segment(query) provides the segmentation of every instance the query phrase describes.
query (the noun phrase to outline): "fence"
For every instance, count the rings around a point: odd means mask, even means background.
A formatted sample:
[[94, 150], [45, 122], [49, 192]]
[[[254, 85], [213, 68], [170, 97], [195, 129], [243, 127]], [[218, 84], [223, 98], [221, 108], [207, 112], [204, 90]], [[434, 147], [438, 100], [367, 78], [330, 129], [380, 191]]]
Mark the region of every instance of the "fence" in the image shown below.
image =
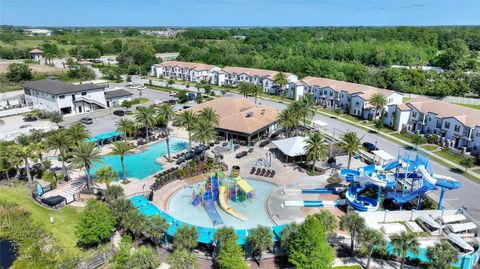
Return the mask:
[[79, 269], [92, 269], [97, 268], [105, 264], [108, 260], [114, 256], [115, 252], [115, 248], [112, 243], [112, 246], [105, 252], [94, 256], [88, 260], [83, 262], [81, 262], [74, 268]]
[[[454, 103], [463, 104], [476, 105], [480, 105], [480, 98], [476, 97], [466, 97], [452, 96], [448, 96], [442, 99], [442, 100], [447, 102]], [[434, 99], [440, 99], [439, 97], [435, 96], [427, 96], [409, 93], [402, 93], [403, 96], [407, 98], [414, 98], [422, 96]]]

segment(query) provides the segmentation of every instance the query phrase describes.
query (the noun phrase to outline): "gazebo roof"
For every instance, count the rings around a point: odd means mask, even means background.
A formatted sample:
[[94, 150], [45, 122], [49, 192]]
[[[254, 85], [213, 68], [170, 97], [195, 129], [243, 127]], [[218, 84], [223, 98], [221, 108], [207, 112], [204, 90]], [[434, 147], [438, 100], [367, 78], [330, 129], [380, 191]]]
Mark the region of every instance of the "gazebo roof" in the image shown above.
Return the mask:
[[39, 49], [35, 48], [36, 49], [32, 49], [31, 51], [28, 52], [31, 53], [43, 53], [43, 51]]
[[286, 155], [290, 157], [301, 156], [306, 154], [304, 148], [306, 145], [306, 137], [297, 136], [296, 137], [286, 138], [287, 139], [277, 140], [272, 142], [276, 147]]

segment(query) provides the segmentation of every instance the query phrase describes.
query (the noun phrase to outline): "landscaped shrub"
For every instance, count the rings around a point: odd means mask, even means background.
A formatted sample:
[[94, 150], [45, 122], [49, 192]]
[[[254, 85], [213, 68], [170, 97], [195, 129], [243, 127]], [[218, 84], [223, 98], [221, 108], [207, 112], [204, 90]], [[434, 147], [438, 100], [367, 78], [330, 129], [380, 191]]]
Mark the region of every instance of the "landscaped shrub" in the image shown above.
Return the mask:
[[432, 144], [436, 144], [438, 140], [438, 136], [434, 134], [433, 134], [429, 136], [428, 139], [429, 143]]
[[95, 200], [89, 200], [84, 210], [81, 214], [79, 224], [76, 229], [75, 233], [78, 238], [78, 245], [84, 247], [89, 247], [96, 246], [109, 240], [114, 230], [116, 222], [114, 216], [110, 210], [103, 202]]
[[51, 189], [56, 189], [57, 185], [57, 183], [56, 179], [54, 175], [51, 171], [45, 171], [43, 174], [43, 180], [49, 182], [51, 186]]

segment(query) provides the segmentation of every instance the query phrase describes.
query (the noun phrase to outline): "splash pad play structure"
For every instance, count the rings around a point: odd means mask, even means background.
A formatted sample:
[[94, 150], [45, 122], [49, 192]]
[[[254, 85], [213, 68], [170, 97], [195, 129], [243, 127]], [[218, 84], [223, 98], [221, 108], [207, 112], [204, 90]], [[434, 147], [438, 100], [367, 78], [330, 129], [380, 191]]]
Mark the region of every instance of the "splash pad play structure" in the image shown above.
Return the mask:
[[[449, 190], [461, 188], [461, 183], [453, 178], [441, 175], [434, 174], [431, 169], [428, 156], [423, 156], [417, 152], [413, 154], [406, 151], [402, 154], [399, 151], [397, 159], [385, 165], [380, 165], [372, 164], [362, 167], [357, 170], [349, 169], [343, 169], [339, 171], [338, 176], [342, 179], [349, 183], [349, 187], [345, 188], [292, 189], [286, 189], [283, 193], [290, 193], [307, 194], [311, 193], [324, 194], [339, 194], [345, 192], [345, 199], [333, 201], [308, 201], [296, 200], [284, 201], [284, 206], [327, 207], [333, 207], [347, 204], [358, 211], [375, 211], [379, 209], [382, 192], [384, 195], [385, 200], [391, 200], [401, 208], [407, 203], [417, 200], [417, 210], [422, 208], [421, 202], [425, 193], [439, 189], [441, 189], [440, 199], [437, 208], [441, 210], [445, 192]], [[361, 194], [366, 189], [377, 189], [377, 198], [372, 198]]]
[[191, 204], [194, 206], [202, 205], [205, 209], [214, 226], [223, 224], [223, 221], [215, 207], [215, 202], [218, 202], [218, 204], [223, 211], [242, 221], [246, 221], [249, 219], [246, 216], [228, 205], [228, 202], [241, 203], [245, 202], [254, 198], [254, 189], [249, 185], [247, 181], [240, 176], [240, 168], [237, 166], [233, 166], [230, 177], [226, 177], [223, 172], [219, 172], [209, 175], [205, 181], [192, 191], [192, 200]]

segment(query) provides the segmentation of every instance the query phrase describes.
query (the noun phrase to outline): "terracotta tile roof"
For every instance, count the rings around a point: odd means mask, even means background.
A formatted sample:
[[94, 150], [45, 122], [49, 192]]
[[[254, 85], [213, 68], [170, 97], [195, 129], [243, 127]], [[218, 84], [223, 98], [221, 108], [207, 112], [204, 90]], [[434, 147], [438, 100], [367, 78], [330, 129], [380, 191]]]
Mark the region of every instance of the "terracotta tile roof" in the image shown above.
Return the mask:
[[347, 82], [324, 78], [307, 76], [300, 81], [310, 86], [317, 86], [321, 88], [329, 87], [337, 91], [345, 91], [351, 94], [359, 93], [363, 99], [367, 100], [374, 94], [379, 92], [387, 96], [395, 92], [393, 91], [379, 88], [367, 85], [360, 84]]
[[480, 111], [476, 109], [470, 108], [440, 100], [436, 100], [424, 97], [419, 97], [411, 100], [405, 103], [406, 105], [419, 111], [423, 113], [432, 113], [436, 114], [438, 118], [454, 118], [456, 119], [466, 126], [473, 128], [476, 126], [480, 126]]
[[400, 110], [405, 110], [403, 111], [407, 110], [411, 110], [411, 108], [404, 103], [401, 103], [396, 105]]
[[[271, 79], [274, 79], [275, 75], [279, 73], [278, 71], [251, 68], [239, 67], [235, 67], [227, 66], [222, 69], [223, 72], [230, 74], [246, 74], [250, 76], [267, 77]], [[285, 75], [287, 77], [291, 75], [291, 73], [283, 72]]]
[[212, 69], [212, 68], [216, 66], [207, 64], [190, 62], [174, 61], [165, 61], [163, 62], [154, 66], [177, 67], [191, 69], [198, 71], [203, 71]]
[[275, 122], [280, 112], [271, 107], [267, 106], [258, 105], [244, 98], [219, 97], [219, 98], [206, 102], [190, 108], [193, 111], [197, 112], [206, 107], [210, 107], [220, 116], [219, 124], [216, 128], [247, 134], [251, 134]]

